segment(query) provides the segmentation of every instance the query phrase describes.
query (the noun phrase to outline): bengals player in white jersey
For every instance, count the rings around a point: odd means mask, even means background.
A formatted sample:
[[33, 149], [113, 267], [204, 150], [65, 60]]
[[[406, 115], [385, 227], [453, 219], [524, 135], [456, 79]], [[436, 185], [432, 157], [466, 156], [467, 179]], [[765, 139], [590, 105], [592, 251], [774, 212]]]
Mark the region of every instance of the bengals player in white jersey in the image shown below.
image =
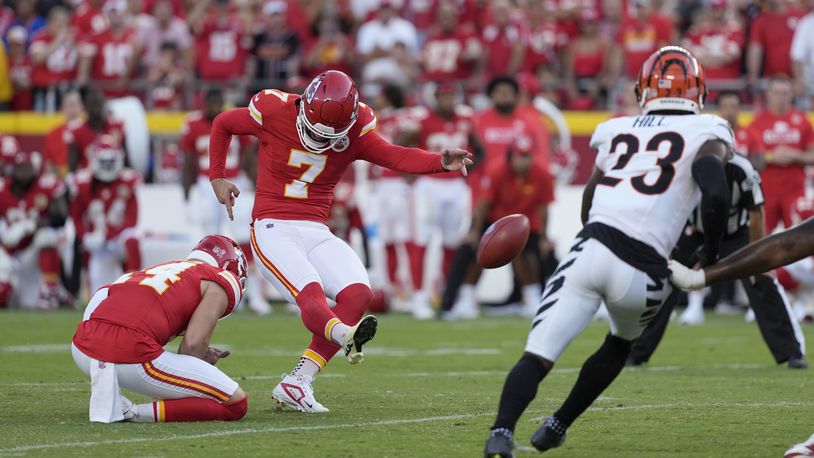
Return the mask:
[[734, 138], [730, 125], [717, 115], [700, 115], [706, 93], [703, 71], [693, 56], [683, 48], [670, 46], [659, 49], [643, 63], [635, 91], [644, 115], [619, 117], [600, 124], [592, 136], [591, 147], [597, 150], [596, 167], [583, 195], [582, 219], [584, 226], [572, 247], [548, 281], [533, 321], [524, 354], [506, 378], [496, 420], [484, 451], [487, 457], [513, 457], [513, 435], [518, 419], [537, 393], [538, 386], [567, 346], [587, 327], [604, 298], [610, 315], [610, 331], [600, 349], [585, 361], [574, 387], [560, 408], [541, 425], [530, 441], [541, 452], [563, 445], [566, 430], [619, 375], [631, 350], [631, 346], [671, 292], [667, 257], [678, 239], [691, 212], [700, 204], [705, 236], [703, 258], [712, 263], [717, 257], [721, 237], [725, 233], [730, 199], [724, 165], [732, 153]]
[[[440, 154], [390, 144], [375, 133], [376, 117], [368, 106], [360, 102], [356, 85], [345, 73], [328, 71], [313, 79], [302, 96], [271, 89], [256, 94], [247, 107], [224, 112], [215, 119], [210, 138], [210, 179], [215, 193], [230, 215], [239, 189], [223, 177], [226, 154], [232, 135], [253, 135], [260, 140], [257, 186], [253, 212], [252, 247], [263, 274], [288, 301], [299, 306], [304, 324], [313, 335], [312, 341], [293, 371], [273, 391], [273, 396], [280, 404], [304, 412], [324, 412], [328, 410], [313, 398], [312, 379], [341, 347], [351, 364], [363, 361], [362, 346], [375, 335], [376, 319], [371, 316], [362, 317], [372, 295], [366, 270], [352, 249], [343, 241], [332, 234], [326, 225], [335, 186], [354, 160], [364, 160], [406, 173], [423, 174], [459, 171], [465, 175], [467, 166], [471, 164], [470, 154], [460, 149], [447, 149]], [[328, 306], [326, 295], [337, 302], [333, 310]]]

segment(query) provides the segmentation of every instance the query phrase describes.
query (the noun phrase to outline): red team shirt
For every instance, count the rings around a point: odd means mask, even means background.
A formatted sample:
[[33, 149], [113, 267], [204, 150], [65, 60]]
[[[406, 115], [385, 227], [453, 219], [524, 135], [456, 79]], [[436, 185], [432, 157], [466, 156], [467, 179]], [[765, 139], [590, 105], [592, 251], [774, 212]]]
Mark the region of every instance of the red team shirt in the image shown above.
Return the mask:
[[[735, 23], [729, 22], [725, 24], [714, 24], [704, 28], [696, 27], [689, 30], [685, 38], [692, 43], [691, 50], [697, 54], [710, 54], [717, 55], [724, 54], [741, 56], [744, 45], [744, 37], [742, 27]], [[714, 67], [707, 65], [703, 67], [704, 75], [707, 80], [720, 79], [736, 79], [740, 77], [741, 59], [735, 59], [723, 67]]]
[[485, 70], [486, 70], [487, 80], [505, 74], [510, 63], [513, 49], [517, 44], [525, 41], [524, 31], [519, 24], [512, 23], [502, 28], [492, 24], [487, 26], [483, 31], [482, 39], [483, 43], [487, 50], [488, 59]]
[[[38, 221], [46, 216], [46, 212], [51, 201], [61, 197], [64, 191], [64, 187], [54, 174], [45, 173], [38, 178], [27, 193], [21, 199], [10, 191], [11, 180], [0, 179], [0, 220], [10, 226], [24, 220]], [[33, 239], [33, 235], [23, 238], [16, 246], [4, 247], [12, 254], [17, 253], [31, 246]]]
[[91, 35], [103, 32], [108, 28], [108, 23], [107, 19], [102, 11], [102, 6], [97, 8], [84, 1], [77, 9], [73, 16], [72, 23], [73, 27], [81, 34], [86, 35]]
[[488, 202], [492, 205], [489, 219], [493, 221], [510, 214], [518, 213], [526, 215], [529, 219], [531, 232], [537, 232], [541, 231], [539, 210], [541, 206], [547, 205], [554, 201], [553, 179], [549, 173], [537, 164], [533, 164], [524, 178], [517, 177], [509, 162], [497, 165], [489, 170], [482, 182], [481, 198]]
[[[84, 57], [92, 58], [90, 74], [90, 80], [107, 81], [114, 81], [131, 76], [132, 68], [128, 68], [128, 63], [136, 52], [134, 44], [135, 34], [134, 29], [127, 29], [117, 34], [108, 29], [91, 37], [81, 45], [80, 51]], [[127, 89], [111, 89], [103, 88], [103, 92], [108, 96], [113, 97], [121, 96], [127, 93]]]
[[82, 125], [83, 121], [78, 120], [73, 122], [68, 122], [61, 124], [49, 132], [45, 137], [43, 150], [45, 163], [51, 165], [57, 169], [67, 169], [68, 163], [68, 142], [72, 139], [70, 131], [76, 129]]
[[[199, 165], [199, 175], [208, 177], [210, 161], [209, 148], [209, 141], [212, 123], [202, 112], [194, 112], [189, 115], [183, 128], [180, 145], [187, 157], [196, 158]], [[235, 178], [240, 174], [241, 150], [250, 146], [251, 138], [244, 136], [237, 136], [232, 138], [226, 158], [225, 173], [225, 178]]]
[[[61, 82], [72, 81], [76, 78], [77, 54], [75, 43], [69, 42], [54, 49], [41, 64], [32, 66], [32, 86], [37, 87], [47, 87]], [[47, 49], [55, 39], [46, 29], [42, 29], [34, 34], [29, 51], [33, 53], [40, 49]]]
[[139, 173], [131, 169], [124, 169], [116, 180], [108, 183], [104, 182], [94, 181], [91, 171], [86, 169], [79, 172], [73, 176], [71, 184], [72, 191], [71, 216], [76, 226], [77, 238], [81, 239], [84, 234], [95, 230], [97, 221], [103, 220], [105, 224], [105, 230], [106, 240], [113, 240], [120, 235], [123, 230], [136, 227], [138, 215], [138, 202], [136, 196], [136, 187], [142, 181]]
[[198, 261], [180, 261], [162, 264], [137, 272], [126, 274], [108, 286], [108, 295], [90, 315], [89, 319], [79, 324], [72, 342], [84, 353], [95, 359], [115, 363], [143, 363], [155, 359], [164, 352], [163, 346], [184, 331], [201, 300], [201, 281], [215, 282], [226, 292], [228, 299], [227, 309], [223, 316], [227, 316], [239, 302], [242, 294], [238, 279], [234, 274]]
[[485, 158], [483, 162], [478, 168], [485, 171], [495, 164], [505, 162], [507, 149], [515, 140], [518, 135], [528, 133], [534, 134], [534, 144], [536, 145], [535, 162], [546, 168], [550, 156], [548, 148], [550, 141], [547, 129], [534, 109], [526, 110], [519, 106], [511, 116], [505, 116], [492, 109], [486, 110], [476, 115], [474, 124], [478, 137], [483, 143], [485, 151]]
[[749, 38], [750, 43], [761, 45], [763, 49], [763, 57], [762, 74], [766, 77], [781, 75], [792, 76], [792, 70], [791, 56], [789, 52], [797, 23], [806, 13], [800, 10], [791, 10], [781, 14], [768, 11], [761, 14], [755, 19], [751, 26]]
[[623, 48], [625, 63], [625, 76], [635, 79], [645, 60], [663, 44], [671, 42], [672, 37], [673, 23], [669, 18], [658, 14], [652, 14], [645, 22], [641, 22], [634, 18], [625, 19], [617, 34], [617, 43]]
[[[380, 166], [417, 174], [444, 172], [439, 155], [412, 148], [405, 148], [390, 144], [375, 133], [376, 119], [371, 109], [365, 104], [359, 103], [357, 120], [347, 135], [347, 141], [343, 151], [330, 150], [320, 154], [310, 152], [300, 143], [295, 124], [300, 96], [275, 90], [264, 90], [253, 97], [248, 108], [224, 113], [223, 123], [230, 123], [235, 133], [256, 135], [260, 141], [256, 198], [253, 210], [253, 219], [270, 218], [327, 222], [336, 184], [354, 160], [366, 160]], [[213, 130], [210, 148], [211, 162], [210, 179], [226, 177], [224, 167], [227, 145], [225, 132]]]
[[80, 156], [79, 169], [88, 167], [89, 159], [86, 154], [87, 148], [97, 140], [100, 136], [105, 135], [113, 136], [123, 145], [125, 141], [124, 127], [123, 122], [109, 118], [105, 122], [105, 128], [101, 133], [90, 128], [86, 122], [83, 123], [76, 128], [66, 131], [65, 140], [68, 145], [74, 144], [80, 152]]
[[429, 34], [422, 49], [422, 54], [424, 66], [424, 80], [442, 82], [465, 80], [472, 76], [474, 68], [474, 61], [464, 57], [478, 54], [481, 47], [478, 37], [470, 29], [458, 27], [456, 31], [449, 33], [435, 31]]
[[[811, 124], [803, 114], [795, 110], [790, 110], [786, 115], [777, 116], [766, 110], [757, 114], [748, 128], [756, 152], [764, 153], [780, 146], [787, 146], [803, 151], [814, 147], [814, 132]], [[788, 166], [768, 165], [761, 171], [761, 179], [766, 191], [767, 196], [789, 192], [801, 193], [804, 189], [805, 179], [804, 168], [798, 164], [793, 164]]]
[[[414, 110], [403, 108], [401, 109], [391, 109], [384, 112], [380, 111], [377, 115], [377, 122], [376, 131], [382, 138], [391, 143], [395, 141], [403, 126], [406, 123], [412, 122], [412, 119]], [[390, 169], [377, 167], [376, 171], [379, 178], [401, 178], [404, 176], [401, 173]]]
[[251, 45], [249, 37], [244, 37], [242, 21], [235, 17], [211, 18], [203, 25], [201, 33], [197, 37], [197, 62], [196, 67], [199, 77], [203, 79], [220, 80], [235, 78], [243, 75], [246, 59]]
[[[433, 152], [440, 152], [447, 148], [455, 148], [466, 149], [469, 144], [469, 139], [474, 130], [473, 113], [468, 107], [459, 107], [452, 119], [445, 119], [430, 110], [423, 110], [423, 115], [418, 119], [420, 132], [419, 147], [425, 150]], [[434, 175], [433, 178], [444, 179], [454, 179], [463, 177], [458, 171]]]

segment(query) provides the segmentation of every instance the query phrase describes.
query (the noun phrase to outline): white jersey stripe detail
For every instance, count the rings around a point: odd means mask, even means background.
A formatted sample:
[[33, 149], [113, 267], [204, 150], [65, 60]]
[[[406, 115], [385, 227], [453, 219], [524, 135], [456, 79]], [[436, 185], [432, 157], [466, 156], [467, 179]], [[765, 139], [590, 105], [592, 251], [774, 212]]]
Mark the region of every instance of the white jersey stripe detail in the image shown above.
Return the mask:
[[250, 113], [252, 117], [256, 122], [262, 126], [263, 122], [262, 119], [262, 115], [258, 109], [254, 106], [253, 100], [249, 103], [248, 108]]

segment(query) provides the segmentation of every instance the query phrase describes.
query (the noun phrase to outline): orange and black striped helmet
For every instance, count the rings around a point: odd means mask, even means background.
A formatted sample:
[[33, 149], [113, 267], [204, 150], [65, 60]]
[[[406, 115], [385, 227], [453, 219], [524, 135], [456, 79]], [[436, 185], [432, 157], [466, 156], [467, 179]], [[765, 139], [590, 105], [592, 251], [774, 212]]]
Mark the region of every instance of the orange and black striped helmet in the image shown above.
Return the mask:
[[635, 89], [637, 99], [645, 114], [654, 111], [679, 111], [697, 114], [703, 109], [703, 104], [707, 94], [703, 70], [693, 55], [686, 49], [676, 46], [665, 46], [653, 53], [643, 64]]

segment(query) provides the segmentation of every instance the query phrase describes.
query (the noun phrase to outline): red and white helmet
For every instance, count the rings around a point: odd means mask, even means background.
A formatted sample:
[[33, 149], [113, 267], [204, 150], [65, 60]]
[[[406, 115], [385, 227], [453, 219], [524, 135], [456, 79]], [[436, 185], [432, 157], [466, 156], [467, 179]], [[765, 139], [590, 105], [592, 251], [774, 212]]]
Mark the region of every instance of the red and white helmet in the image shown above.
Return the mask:
[[89, 146], [88, 151], [90, 158], [90, 167], [94, 177], [98, 180], [104, 182], [111, 182], [117, 179], [124, 166], [124, 152], [119, 142], [113, 136], [105, 135]]
[[654, 111], [679, 111], [697, 114], [702, 110], [707, 93], [703, 69], [694, 56], [686, 49], [676, 46], [665, 46], [656, 51], [644, 62], [636, 83], [635, 93], [644, 114]]
[[321, 153], [335, 147], [342, 142], [347, 142], [346, 136], [357, 120], [358, 115], [359, 95], [356, 85], [350, 77], [341, 71], [329, 70], [315, 77], [306, 88], [300, 100], [300, 109], [296, 121], [296, 125], [299, 138], [305, 148], [314, 153]]
[[228, 237], [220, 235], [207, 235], [199, 241], [187, 257], [187, 259], [195, 259], [203, 261], [210, 265], [232, 273], [236, 275], [240, 283], [242, 291], [245, 291], [247, 276], [248, 263], [245, 255], [240, 247], [235, 241]]

